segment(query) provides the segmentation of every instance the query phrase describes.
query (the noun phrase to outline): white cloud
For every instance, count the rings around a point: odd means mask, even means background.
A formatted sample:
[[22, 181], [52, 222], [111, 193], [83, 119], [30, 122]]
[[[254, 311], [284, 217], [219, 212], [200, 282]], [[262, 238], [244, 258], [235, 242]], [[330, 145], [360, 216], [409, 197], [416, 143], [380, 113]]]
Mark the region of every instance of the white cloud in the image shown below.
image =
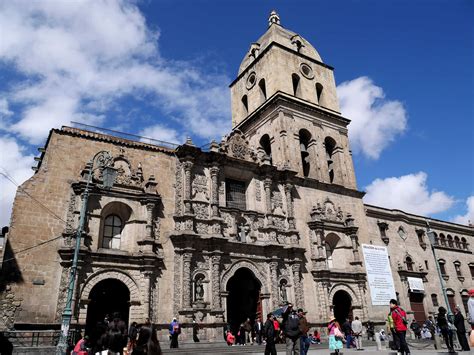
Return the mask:
[[453, 205], [454, 199], [443, 192], [439, 191], [429, 191], [426, 184], [427, 174], [423, 172], [419, 172], [415, 174], [410, 174], [399, 177], [391, 177], [383, 179], [377, 179], [365, 188], [367, 193], [364, 198], [364, 202], [370, 204], [392, 209], [398, 209], [410, 213], [422, 215], [429, 215], [447, 210]]
[[4, 98], [0, 98], [0, 129], [6, 129], [8, 125], [8, 120], [13, 113], [9, 108], [9, 104], [7, 100]]
[[466, 203], [467, 210], [466, 214], [462, 215], [458, 215], [453, 218], [453, 222], [455, 223], [468, 225], [469, 222], [474, 224], [474, 196], [471, 196], [467, 198]]
[[90, 0], [60, 2], [51, 0], [33, 1], [6, 1], [0, 4], [0, 21], [3, 35], [0, 44], [0, 60], [26, 78], [5, 93], [8, 100], [22, 106], [21, 112], [14, 112], [19, 120], [11, 126], [11, 131], [35, 144], [42, 142], [51, 128], [60, 126], [74, 120], [99, 125], [109, 110], [114, 109], [120, 99], [127, 95], [140, 96], [144, 93], [151, 95], [151, 99], [143, 103], [158, 107], [166, 113], [178, 117], [177, 123], [204, 139], [219, 136], [230, 128], [228, 78], [218, 75], [205, 75], [187, 62], [173, 62], [160, 57], [158, 50], [159, 31], [148, 28], [145, 19], [134, 2], [125, 0], [110, 1], [104, 0]]
[[[140, 131], [139, 135], [149, 138], [166, 142], [178, 144], [183, 144], [185, 141], [185, 136], [181, 134], [177, 131], [171, 128], [158, 124], [151, 126], [146, 128]], [[148, 140], [144, 139], [145, 143]]]
[[[0, 173], [6, 173], [19, 185], [33, 174], [31, 167], [34, 161], [34, 156], [26, 154], [26, 150], [25, 147], [19, 145], [16, 140], [10, 137], [2, 136], [4, 137], [0, 137]], [[0, 226], [9, 225], [10, 218], [13, 200], [16, 192], [17, 187], [3, 175], [0, 175]]]
[[395, 140], [396, 136], [404, 132], [407, 125], [407, 114], [402, 103], [395, 100], [386, 100], [384, 92], [382, 88], [375, 85], [369, 77], [360, 77], [353, 80], [341, 83], [337, 88], [342, 114], [352, 120], [349, 126], [349, 135], [351, 146], [355, 153], [361, 153], [372, 159], [378, 159], [381, 153], [389, 144]]

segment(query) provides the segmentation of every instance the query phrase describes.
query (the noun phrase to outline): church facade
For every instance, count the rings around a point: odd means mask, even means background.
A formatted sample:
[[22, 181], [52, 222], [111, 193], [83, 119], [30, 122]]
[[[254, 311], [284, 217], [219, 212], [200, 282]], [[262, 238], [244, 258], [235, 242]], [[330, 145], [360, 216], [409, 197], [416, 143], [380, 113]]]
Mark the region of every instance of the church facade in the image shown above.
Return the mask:
[[[306, 310], [309, 323], [322, 328], [333, 314], [340, 319], [357, 315], [363, 320], [384, 321], [389, 307], [373, 305], [362, 252], [362, 244], [385, 246], [388, 250], [396, 292], [402, 306], [418, 320], [436, 312], [437, 306], [445, 304], [437, 269], [439, 264], [451, 306], [467, 302], [467, 290], [474, 287], [473, 228], [364, 204], [363, 194], [357, 187], [348, 137], [349, 120], [340, 114], [332, 66], [324, 63], [315, 48], [301, 36], [282, 27], [278, 15], [272, 12], [267, 31], [252, 45], [241, 64], [237, 77], [231, 84], [232, 130], [220, 143], [213, 142], [205, 149], [196, 147], [191, 140], [177, 147], [155, 145], [77, 128], [67, 127], [51, 130], [34, 175], [20, 187], [15, 199], [3, 268], [0, 319], [4, 328], [59, 328], [64, 307], [80, 212], [92, 157], [103, 151], [110, 153], [118, 174], [112, 189], [102, 188], [102, 170], [93, 171], [73, 300], [73, 325], [87, 329], [117, 310], [129, 322], [143, 323], [147, 318], [164, 330], [174, 316], [184, 324], [183, 338], [190, 337], [193, 316], [201, 325], [203, 339], [221, 340], [223, 323], [238, 325], [248, 317], [264, 316], [287, 300]], [[426, 231], [427, 221], [436, 235], [434, 258]], [[17, 252], [53, 238], [57, 239], [27, 252]], [[422, 279], [422, 288], [414, 289], [408, 278]]]

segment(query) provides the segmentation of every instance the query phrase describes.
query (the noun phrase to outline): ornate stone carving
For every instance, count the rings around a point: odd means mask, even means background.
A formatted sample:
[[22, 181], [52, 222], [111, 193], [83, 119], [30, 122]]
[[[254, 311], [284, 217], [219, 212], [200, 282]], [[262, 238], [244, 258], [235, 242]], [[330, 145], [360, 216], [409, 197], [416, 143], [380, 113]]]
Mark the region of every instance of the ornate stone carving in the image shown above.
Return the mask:
[[204, 277], [202, 274], [198, 274], [200, 275], [197, 275], [195, 281], [194, 296], [194, 300], [196, 301], [200, 301], [204, 300], [204, 284], [203, 286]]
[[300, 307], [304, 308], [304, 301], [303, 290], [300, 277], [300, 263], [296, 263], [292, 265], [292, 269], [294, 282], [295, 300], [298, 307]]
[[208, 183], [208, 180], [206, 176], [201, 174], [195, 174], [192, 185], [193, 189], [193, 198], [198, 199], [209, 201]]
[[223, 231], [225, 236], [229, 237], [230, 235], [235, 234], [235, 219], [231, 214], [226, 212], [222, 212], [221, 215], [225, 223], [224, 231]]
[[176, 180], [174, 185], [175, 193], [175, 214], [179, 216], [183, 215], [183, 175], [182, 177], [183, 164], [179, 162], [178, 161], [176, 168]]
[[219, 168], [216, 166], [214, 166], [210, 168], [211, 180], [211, 192], [212, 216], [216, 218], [219, 214], [219, 210], [218, 208], [219, 202], [218, 179], [219, 175]]
[[272, 213], [272, 207], [271, 192], [272, 180], [269, 178], [265, 178], [264, 183], [265, 199], [266, 209], [266, 213]]
[[144, 181], [142, 168], [139, 162], [137, 169], [133, 170], [131, 164], [128, 159], [121, 155], [114, 159], [114, 163], [113, 165], [116, 170], [117, 168], [117, 175], [115, 180], [115, 184], [120, 185], [127, 185], [132, 186], [141, 187]]
[[281, 192], [278, 190], [274, 190], [271, 195], [271, 199], [272, 213], [278, 214], [281, 215], [286, 213], [283, 210], [283, 200]]
[[205, 255], [201, 257], [204, 259], [202, 260], [197, 260], [196, 263], [196, 269], [207, 270], [209, 270], [209, 265], [210, 257], [206, 255]]
[[74, 233], [75, 229], [75, 218], [74, 214], [76, 209], [76, 195], [74, 191], [71, 191], [70, 196], [67, 213], [67, 218], [66, 223], [67, 221], [65, 228], [64, 233], [69, 234], [70, 234]]
[[203, 203], [193, 202], [193, 210], [196, 217], [196, 218], [201, 219], [208, 219], [209, 217], [209, 206], [207, 203]]
[[331, 221], [344, 222], [344, 214], [340, 207], [336, 207], [334, 203], [327, 197], [323, 204], [318, 202], [313, 208], [310, 214], [313, 221], [322, 220], [327, 220]]
[[192, 177], [191, 179], [193, 163], [192, 161], [186, 161], [183, 163], [184, 171], [184, 189], [185, 209], [185, 213], [191, 213], [191, 205], [190, 203], [192, 187], [191, 185]]
[[177, 252], [174, 257], [174, 293], [173, 298], [174, 302], [173, 306], [174, 310], [174, 314], [178, 314], [177, 313], [180, 308], [180, 301], [182, 293], [181, 280], [181, 255]]
[[190, 308], [191, 306], [191, 264], [192, 254], [190, 253], [184, 253], [183, 256], [183, 307], [186, 308]]
[[236, 129], [237, 130], [233, 130], [221, 144], [220, 150], [224, 153], [231, 157], [243, 160], [252, 161], [252, 162], [257, 160], [257, 154], [250, 148], [249, 143], [242, 132]]
[[209, 225], [207, 223], [197, 222], [196, 225], [196, 232], [199, 234], [208, 234], [209, 230]]
[[70, 268], [66, 267], [63, 267], [62, 269], [59, 287], [57, 306], [55, 318], [57, 322], [61, 320], [63, 311], [66, 304], [67, 294], [67, 292], [69, 277]]
[[278, 263], [277, 261], [273, 261], [269, 263], [270, 269], [271, 288], [273, 303], [273, 308], [279, 307], [278, 306], [278, 288], [277, 273]]
[[212, 303], [214, 310], [219, 309], [221, 309], [220, 288], [220, 264], [221, 256], [219, 255], [213, 255], [211, 259], [212, 261], [212, 273], [211, 277], [212, 287]]
[[261, 184], [260, 180], [255, 179], [255, 193], [256, 201], [260, 202], [261, 200]]

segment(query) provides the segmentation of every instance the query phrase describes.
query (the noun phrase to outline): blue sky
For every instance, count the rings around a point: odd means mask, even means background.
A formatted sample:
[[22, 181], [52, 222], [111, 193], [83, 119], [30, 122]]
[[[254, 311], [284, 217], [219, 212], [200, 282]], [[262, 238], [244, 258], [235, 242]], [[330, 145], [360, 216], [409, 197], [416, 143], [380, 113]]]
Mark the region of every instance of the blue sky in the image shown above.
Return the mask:
[[[368, 191], [366, 202], [462, 223], [474, 221], [473, 90], [473, 30], [474, 6], [472, 1], [239, 1], [45, 1], [32, 3], [25, 1], [0, 1], [0, 28], [3, 38], [0, 44], [0, 170], [20, 183], [30, 176], [36, 147], [43, 145], [49, 129], [75, 120], [169, 141], [182, 142], [189, 134], [197, 144], [204, 144], [213, 138], [217, 140], [230, 129], [230, 108], [228, 84], [234, 79], [241, 61], [250, 46], [266, 29], [269, 12], [274, 8], [279, 13], [282, 25], [300, 34], [314, 45], [325, 62], [334, 67], [343, 114], [354, 121], [349, 127], [359, 189]], [[15, 188], [2, 174], [0, 181], [2, 192], [0, 223], [6, 225]]]

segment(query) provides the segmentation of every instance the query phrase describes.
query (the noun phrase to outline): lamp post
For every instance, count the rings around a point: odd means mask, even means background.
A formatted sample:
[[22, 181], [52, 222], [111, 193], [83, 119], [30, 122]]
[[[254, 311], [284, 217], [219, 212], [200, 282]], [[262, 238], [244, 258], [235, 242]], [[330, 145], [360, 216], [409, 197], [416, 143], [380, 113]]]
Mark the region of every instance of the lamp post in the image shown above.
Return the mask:
[[87, 181], [83, 196], [83, 202], [80, 213], [79, 225], [76, 234], [76, 242], [73, 257], [72, 265], [70, 270], [66, 302], [64, 310], [62, 314], [62, 321], [60, 338], [56, 348], [56, 355], [65, 355], [68, 347], [68, 337], [72, 314], [72, 300], [75, 287], [75, 281], [77, 270], [77, 266], [78, 258], [85, 221], [89, 194], [89, 188], [92, 180], [93, 172], [98, 169], [102, 169], [103, 188], [109, 189], [113, 186], [117, 173], [116, 169], [113, 166], [114, 161], [112, 155], [106, 151], [99, 151], [92, 159], [89, 163]]
[[445, 283], [441, 273], [438, 260], [436, 255], [435, 246], [435, 236], [436, 236], [435, 232], [430, 229], [430, 226], [428, 221], [426, 221], [427, 227], [427, 233], [431, 248], [434, 257], [437, 270], [439, 278], [445, 303], [446, 303], [448, 314], [448, 318], [451, 322], [452, 313], [448, 298], [447, 296]]

